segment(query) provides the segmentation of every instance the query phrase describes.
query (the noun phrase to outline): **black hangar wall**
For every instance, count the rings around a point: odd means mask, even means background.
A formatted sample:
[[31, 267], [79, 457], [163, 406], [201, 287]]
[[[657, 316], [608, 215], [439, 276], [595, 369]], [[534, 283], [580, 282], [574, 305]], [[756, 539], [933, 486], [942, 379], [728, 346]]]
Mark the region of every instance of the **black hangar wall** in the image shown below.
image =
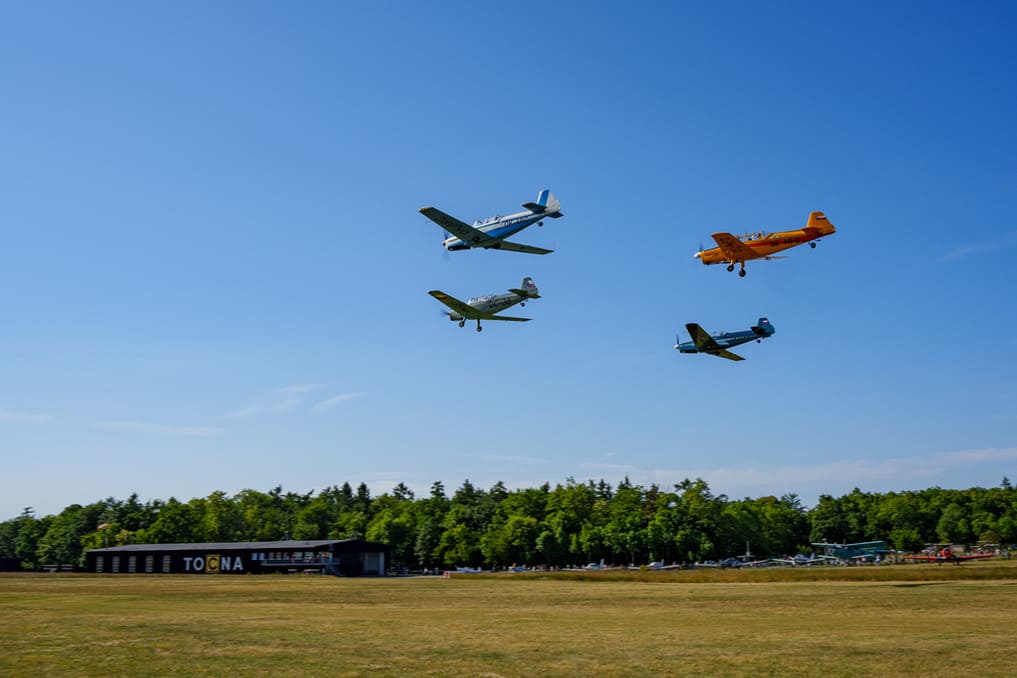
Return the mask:
[[129, 574], [223, 574], [312, 572], [345, 576], [384, 575], [391, 551], [388, 545], [356, 539], [343, 540], [291, 540], [268, 542], [243, 542], [168, 544], [139, 544], [93, 549], [86, 552], [85, 570], [92, 573]]

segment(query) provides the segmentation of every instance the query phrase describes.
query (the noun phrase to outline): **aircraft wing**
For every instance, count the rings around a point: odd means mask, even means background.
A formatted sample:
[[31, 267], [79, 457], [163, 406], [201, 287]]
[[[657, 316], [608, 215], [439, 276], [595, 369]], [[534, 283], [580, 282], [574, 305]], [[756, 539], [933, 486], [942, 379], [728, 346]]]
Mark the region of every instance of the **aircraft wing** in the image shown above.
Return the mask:
[[496, 246], [498, 249], [542, 255], [550, 253], [554, 250], [545, 249], [502, 240], [500, 244]]
[[425, 207], [418, 209], [422, 214], [465, 243], [480, 243], [491, 238], [483, 232], [433, 207]]
[[697, 349], [701, 352], [720, 357], [736, 361], [744, 360], [744, 358], [725, 349], [721, 348], [711, 336], [700, 326], [696, 323], [687, 323], [686, 327], [693, 340]]
[[521, 322], [530, 321], [530, 318], [526, 318], [505, 316], [493, 315], [485, 316], [484, 317], [485, 320], [515, 321]]
[[450, 308], [464, 318], [475, 318], [477, 314], [477, 310], [465, 303], [439, 290], [432, 290], [427, 293]]
[[757, 258], [756, 253], [732, 234], [724, 232], [711, 234], [713, 238], [716, 242], [726, 258], [730, 261], [743, 261]]
[[705, 351], [721, 350], [720, 347], [709, 334], [701, 326], [696, 323], [687, 323], [686, 328], [690, 335], [698, 350]]

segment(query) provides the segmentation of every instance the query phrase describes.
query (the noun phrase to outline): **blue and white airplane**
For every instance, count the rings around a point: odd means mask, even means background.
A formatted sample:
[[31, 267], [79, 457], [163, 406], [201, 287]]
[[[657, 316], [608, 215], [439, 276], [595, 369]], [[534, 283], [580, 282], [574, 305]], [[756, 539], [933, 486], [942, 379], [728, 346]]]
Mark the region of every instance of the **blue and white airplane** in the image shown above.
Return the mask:
[[422, 214], [443, 228], [451, 236], [443, 240], [443, 245], [447, 251], [465, 250], [473, 248], [496, 249], [543, 255], [551, 252], [551, 250], [510, 242], [507, 238], [535, 223], [542, 227], [544, 217], [559, 218], [563, 216], [560, 210], [560, 203], [549, 190], [545, 189], [539, 192], [536, 202], [522, 204], [527, 211], [504, 216], [496, 216], [477, 221], [471, 226], [433, 207], [425, 207], [418, 209]]
[[476, 332], [482, 331], [481, 320], [493, 320], [525, 322], [531, 319], [525, 318], [495, 315], [499, 312], [518, 304], [524, 307], [527, 300], [541, 298], [531, 277], [524, 277], [520, 288], [512, 288], [507, 293], [486, 295], [472, 298], [465, 303], [439, 290], [431, 290], [429, 294], [450, 308], [446, 313], [450, 320], [459, 322], [460, 327], [464, 327], [467, 320], [477, 320]]
[[736, 361], [745, 359], [725, 349], [755, 340], [758, 342], [774, 334], [775, 330], [766, 317], [760, 317], [756, 325], [745, 331], [729, 332], [723, 332], [712, 334], [707, 333], [701, 326], [695, 323], [686, 324], [687, 330], [692, 337], [692, 341], [681, 343], [676, 336], [676, 344], [674, 348], [683, 353], [704, 353]]

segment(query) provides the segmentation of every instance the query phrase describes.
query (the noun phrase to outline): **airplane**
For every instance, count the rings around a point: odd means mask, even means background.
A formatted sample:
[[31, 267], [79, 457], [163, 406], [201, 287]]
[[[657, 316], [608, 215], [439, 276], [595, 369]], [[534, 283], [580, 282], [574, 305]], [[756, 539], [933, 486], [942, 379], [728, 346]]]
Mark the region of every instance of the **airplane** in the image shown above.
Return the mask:
[[531, 319], [525, 318], [495, 315], [500, 311], [507, 309], [517, 304], [524, 307], [527, 300], [541, 298], [531, 277], [524, 277], [521, 284], [521, 288], [512, 288], [507, 293], [486, 295], [472, 298], [465, 303], [439, 290], [432, 290], [427, 293], [452, 309], [445, 312], [451, 321], [459, 321], [459, 326], [464, 327], [467, 320], [477, 320], [476, 332], [482, 331], [481, 320], [492, 320], [526, 322]]
[[677, 336], [675, 348], [682, 353], [704, 353], [736, 361], [745, 359], [725, 349], [755, 340], [758, 342], [774, 334], [775, 330], [767, 318], [761, 317], [750, 330], [734, 332], [722, 332], [711, 335], [704, 330], [700, 325], [693, 323], [686, 324], [687, 330], [692, 337], [692, 341], [680, 343]]
[[820, 542], [812, 542], [811, 546], [823, 549], [825, 558], [838, 558], [844, 561], [854, 561], [859, 562], [869, 560], [874, 561], [893, 552], [887, 543], [881, 540], [843, 544]]
[[605, 564], [605, 559], [601, 558], [600, 562], [590, 562], [582, 566], [576, 566], [561, 568], [565, 571], [573, 572], [596, 571], [614, 570], [621, 569], [620, 566]]
[[674, 570], [681, 569], [681, 565], [675, 562], [669, 564], [662, 559], [660, 560], [652, 561], [645, 565], [629, 565], [626, 569], [638, 571], [651, 570], [657, 571], [660, 570]]
[[777, 559], [780, 562], [787, 565], [796, 566], [811, 566], [815, 564], [825, 564], [833, 556], [809, 556], [799, 553], [792, 557], [788, 557]]
[[736, 236], [726, 232], [719, 232], [712, 235], [718, 246], [707, 250], [701, 249], [693, 255], [705, 265], [725, 263], [729, 272], [733, 271], [736, 263], [740, 264], [739, 276], [746, 276], [745, 261], [762, 258], [767, 260], [786, 257], [772, 256], [776, 253], [808, 242], [811, 248], [816, 248], [816, 239], [834, 233], [836, 229], [827, 219], [823, 212], [811, 212], [806, 227], [801, 229], [771, 233], [761, 232]]
[[443, 228], [450, 236], [443, 240], [443, 245], [447, 251], [465, 250], [473, 248], [496, 249], [543, 255], [554, 251], [546, 249], [510, 242], [507, 238], [535, 223], [542, 227], [544, 217], [561, 218], [560, 203], [548, 189], [539, 191], [536, 202], [527, 202], [522, 205], [527, 211], [504, 216], [495, 216], [477, 221], [471, 226], [433, 207], [423, 207], [419, 209], [422, 214]]
[[945, 546], [938, 551], [934, 548], [927, 549], [923, 553], [903, 556], [909, 560], [927, 562], [934, 562], [940, 565], [947, 561], [957, 565], [964, 561], [991, 558], [996, 556], [992, 553], [956, 554], [950, 546]]

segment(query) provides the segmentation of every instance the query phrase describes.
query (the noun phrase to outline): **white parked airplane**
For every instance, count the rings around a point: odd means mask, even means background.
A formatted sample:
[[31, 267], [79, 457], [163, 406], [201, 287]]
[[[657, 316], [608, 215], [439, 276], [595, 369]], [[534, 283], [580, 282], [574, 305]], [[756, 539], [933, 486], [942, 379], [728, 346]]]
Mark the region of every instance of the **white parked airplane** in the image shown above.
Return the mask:
[[527, 211], [505, 216], [496, 216], [477, 221], [471, 226], [433, 207], [425, 207], [418, 209], [422, 214], [440, 226], [451, 235], [442, 242], [446, 250], [453, 251], [475, 248], [496, 249], [544, 255], [551, 252], [551, 250], [510, 242], [505, 239], [535, 223], [542, 227], [544, 217], [559, 218], [563, 216], [560, 210], [560, 203], [549, 190], [545, 189], [539, 192], [536, 202], [522, 204]]
[[481, 320], [495, 320], [524, 322], [531, 319], [525, 318], [494, 315], [517, 304], [524, 306], [527, 300], [540, 298], [537, 287], [529, 276], [522, 279], [521, 288], [510, 289], [508, 293], [486, 295], [472, 298], [465, 303], [439, 290], [433, 290], [428, 293], [451, 309], [446, 312], [450, 320], [459, 322], [460, 327], [464, 326], [467, 320], [477, 320], [476, 331], [482, 331]]

